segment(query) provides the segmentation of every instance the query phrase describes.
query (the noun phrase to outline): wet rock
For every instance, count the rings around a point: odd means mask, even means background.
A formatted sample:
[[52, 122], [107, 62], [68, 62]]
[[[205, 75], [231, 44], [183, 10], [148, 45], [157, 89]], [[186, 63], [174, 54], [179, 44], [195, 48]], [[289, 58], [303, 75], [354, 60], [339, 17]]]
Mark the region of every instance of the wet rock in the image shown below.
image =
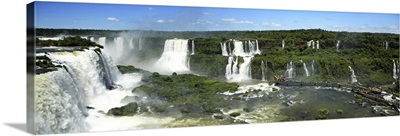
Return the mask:
[[121, 107], [118, 107], [110, 109], [107, 113], [107, 115], [120, 116], [131, 116], [135, 115], [138, 107], [137, 103], [133, 102]]

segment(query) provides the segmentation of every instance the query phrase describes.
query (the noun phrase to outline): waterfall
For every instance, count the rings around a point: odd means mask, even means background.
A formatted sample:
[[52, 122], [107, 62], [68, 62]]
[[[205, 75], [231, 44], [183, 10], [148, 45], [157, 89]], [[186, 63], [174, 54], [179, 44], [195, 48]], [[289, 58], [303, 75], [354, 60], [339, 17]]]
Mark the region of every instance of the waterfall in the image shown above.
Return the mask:
[[142, 44], [142, 38], [139, 38], [139, 49], [137, 50], [142, 50], [143, 46], [142, 48], [143, 45]]
[[262, 61], [261, 61], [261, 67], [262, 77], [262, 81], [267, 81], [267, 61], [264, 66], [264, 62]]
[[229, 56], [233, 55], [232, 54], [231, 43], [229, 41], [228, 45], [229, 49]]
[[292, 79], [290, 78], [295, 78], [295, 74], [296, 75], [294, 70], [292, 60], [291, 62], [287, 64], [287, 69], [285, 73], [285, 78]]
[[305, 72], [305, 76], [308, 77], [310, 76], [309, 72], [305, 63], [301, 60], [301, 61], [303, 64], [303, 68]]
[[133, 43], [133, 38], [132, 36], [129, 42], [129, 46], [131, 50], [134, 50], [135, 48], [134, 41]]
[[[99, 52], [92, 50], [83, 50], [85, 51], [62, 52], [53, 52], [46, 54], [53, 62], [63, 66], [63, 68], [59, 68], [55, 71], [45, 73], [35, 76], [35, 119], [36, 133], [41, 134], [66, 133], [75, 132], [83, 132], [90, 131], [92, 127], [97, 125], [87, 121], [88, 117], [96, 116], [87, 110], [86, 106], [90, 106], [95, 108], [97, 113], [98, 110], [107, 111], [111, 108], [122, 106], [121, 99], [127, 95], [131, 94], [131, 90], [140, 82], [140, 78], [131, 75], [126, 77], [120, 73], [110, 56], [103, 52]], [[125, 80], [118, 80], [123, 77]], [[110, 91], [111, 87], [115, 90]], [[92, 117], [98, 120], [98, 117]]]
[[94, 37], [90, 37], [90, 41], [93, 42], [95, 42]]
[[98, 41], [98, 44], [104, 46], [106, 46], [106, 37], [100, 37]]
[[232, 77], [233, 71], [232, 73], [233, 58], [231, 55], [228, 59], [228, 64], [226, 66], [226, 71], [225, 76], [228, 80], [232, 79]]
[[259, 49], [258, 40], [255, 40], [256, 48], [256, 53], [254, 54], [261, 54], [261, 51]]
[[396, 63], [394, 59], [393, 61], [393, 77], [396, 81], [398, 78], [398, 72], [400, 71], [396, 71], [399, 69], [397, 68], [398, 66], [396, 68]]
[[194, 55], [195, 53], [195, 47], [194, 40], [192, 40], [192, 51], [191, 55]]
[[221, 49], [223, 57], [224, 56], [229, 56], [228, 52], [227, 51], [226, 43], [220, 43], [221, 45]]
[[314, 65], [315, 61], [313, 59], [311, 62], [312, 73], [310, 74], [314, 75], [315, 74], [315, 70]]
[[239, 75], [236, 75], [239, 77], [235, 78], [239, 80], [238, 81], [244, 80], [248, 80], [251, 79], [251, 60], [253, 57], [251, 56], [249, 57], [243, 57], [244, 62], [241, 65], [240, 63], [239, 70]]
[[388, 47], [388, 42], [386, 40], [385, 44], [385, 48], [387, 51]]
[[284, 49], [285, 45], [285, 40], [282, 40], [282, 49]]
[[311, 45], [314, 50], [315, 48], [315, 44], [314, 40], [311, 40]]
[[339, 52], [339, 46], [340, 42], [339, 39], [336, 45], [336, 51]]
[[317, 39], [316, 44], [316, 48], [318, 51], [319, 47], [319, 41]]
[[122, 55], [126, 54], [124, 52], [127, 50], [124, 47], [124, 38], [122, 37], [115, 37], [114, 40], [114, 44], [115, 48], [111, 50], [113, 50], [113, 53], [109, 55], [114, 55], [115, 60], [117, 60], [121, 59]]
[[236, 56], [246, 56], [246, 55], [243, 44], [241, 41], [235, 40], [232, 42], [234, 43], [234, 47], [233, 52], [232, 54]]
[[162, 54], [160, 59], [156, 62], [156, 66], [163, 70], [163, 71], [172, 72], [181, 72], [190, 71], [190, 69], [188, 66], [188, 48], [188, 40], [186, 39], [169, 39], [165, 41], [164, 50]]
[[353, 69], [349, 66], [349, 69], [351, 73], [350, 80], [351, 83], [356, 83], [357, 81], [355, 73]]
[[[64, 68], [60, 68], [56, 71], [50, 72], [42, 74], [35, 76], [35, 119], [35, 133], [40, 134], [53, 134], [62, 133], [81, 132], [85, 132], [89, 130], [89, 126], [85, 120], [85, 116], [87, 116], [87, 112], [86, 107], [84, 100], [79, 97], [82, 92], [78, 92], [80, 87], [72, 80], [74, 80], [68, 72]], [[80, 107], [85, 107], [83, 109]]]

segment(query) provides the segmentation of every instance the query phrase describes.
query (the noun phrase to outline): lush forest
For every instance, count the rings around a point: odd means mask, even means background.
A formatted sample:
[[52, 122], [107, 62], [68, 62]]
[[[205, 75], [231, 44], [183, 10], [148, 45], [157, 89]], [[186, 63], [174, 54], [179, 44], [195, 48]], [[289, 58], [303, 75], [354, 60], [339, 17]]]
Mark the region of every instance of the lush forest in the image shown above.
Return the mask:
[[[243, 40], [258, 40], [259, 47], [262, 52], [252, 58], [251, 65], [252, 79], [261, 79], [261, 60], [266, 64], [267, 77], [269, 81], [273, 80], [273, 75], [284, 75], [288, 63], [292, 61], [295, 68], [296, 76], [295, 80], [306, 81], [349, 83], [350, 72], [348, 66], [350, 66], [354, 69], [358, 82], [365, 85], [377, 85], [390, 84], [394, 82], [393, 75], [393, 60], [399, 61], [399, 34], [377, 33], [334, 32], [319, 29], [301, 30], [260, 31], [183, 31], [179, 32], [165, 31], [151, 31], [137, 30], [133, 31], [101, 30], [61, 29], [37, 29], [37, 36], [44, 36], [76, 35], [94, 37], [107, 37], [108, 41], [112, 41], [112, 37], [121, 36], [132, 36], [136, 38], [145, 38], [147, 43], [145, 44], [144, 51], [133, 53], [138, 60], [145, 60], [158, 57], [162, 52], [165, 39], [174, 38], [185, 38], [194, 40], [195, 46], [195, 54], [190, 56], [190, 67], [193, 72], [206, 75], [218, 79], [224, 79], [228, 57], [222, 56], [221, 43], [226, 42], [230, 39]], [[303, 64], [300, 60], [304, 62], [311, 72], [311, 62], [314, 61], [315, 70], [309, 78], [304, 76]], [[306, 43], [312, 40], [319, 42], [320, 49], [314, 49]], [[282, 49], [282, 41], [285, 41], [285, 47]], [[336, 47], [339, 40], [340, 42], [338, 51]], [[244, 61], [239, 57], [239, 62]]]

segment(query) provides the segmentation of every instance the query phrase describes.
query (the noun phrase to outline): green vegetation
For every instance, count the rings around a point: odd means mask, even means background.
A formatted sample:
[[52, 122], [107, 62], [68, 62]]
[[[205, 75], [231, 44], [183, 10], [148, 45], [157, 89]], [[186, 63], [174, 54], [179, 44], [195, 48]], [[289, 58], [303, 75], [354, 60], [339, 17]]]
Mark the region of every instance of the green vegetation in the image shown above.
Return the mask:
[[327, 119], [329, 118], [325, 115], [316, 115], [318, 116], [314, 119], [319, 120]]
[[135, 115], [138, 107], [137, 103], [130, 103], [124, 106], [110, 109], [107, 113], [107, 115], [120, 116], [131, 116]]
[[84, 39], [79, 36], [75, 36], [73, 37], [64, 37], [63, 39], [59, 40], [40, 40], [38, 37], [36, 40], [36, 45], [39, 46], [52, 46], [69, 47], [96, 47], [103, 48], [103, 46], [102, 46], [90, 41], [91, 40]]
[[234, 113], [228, 114], [232, 117], [236, 117], [241, 115], [241, 114], [237, 112], [232, 112]]
[[145, 75], [146, 76], [150, 76], [151, 74], [151, 72], [138, 68], [133, 67], [135, 66], [129, 65], [126, 66], [122, 65], [117, 65], [117, 67], [122, 74], [131, 73], [141, 73]]
[[343, 113], [343, 110], [342, 109], [338, 109], [337, 108], [336, 113], [341, 114]]
[[142, 78], [144, 79], [141, 80], [147, 84], [138, 87], [133, 90], [133, 92], [138, 91], [142, 91], [149, 95], [150, 97], [165, 101], [165, 105], [173, 105], [181, 109], [180, 111], [183, 113], [204, 112], [207, 113], [220, 113], [220, 110], [218, 108], [226, 106], [228, 103], [217, 93], [221, 93], [227, 91], [233, 92], [237, 91], [238, 85], [234, 83], [227, 83], [214, 80], [208, 78], [203, 76], [198, 76], [190, 74], [180, 74], [182, 75], [174, 74], [170, 76], [162, 75], [156, 72], [151, 75], [152, 76]]
[[319, 108], [319, 112], [326, 115], [329, 114], [329, 110], [325, 108], [321, 108], [320, 110]]

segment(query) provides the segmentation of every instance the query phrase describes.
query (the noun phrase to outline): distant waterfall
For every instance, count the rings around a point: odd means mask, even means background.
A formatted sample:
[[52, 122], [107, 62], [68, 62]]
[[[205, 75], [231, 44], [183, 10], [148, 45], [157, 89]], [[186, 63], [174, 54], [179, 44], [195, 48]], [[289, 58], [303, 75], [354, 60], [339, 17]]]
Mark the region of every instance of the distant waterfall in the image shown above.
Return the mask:
[[393, 62], [393, 77], [396, 81], [398, 78], [398, 71], [399, 73], [398, 68], [399, 66], [396, 67], [396, 63], [394, 59]]
[[305, 63], [301, 60], [301, 61], [303, 64], [303, 68], [305, 72], [305, 76], [308, 77], [310, 76], [309, 72]]
[[313, 59], [311, 62], [312, 73], [310, 74], [314, 75], [315, 73], [315, 65], [314, 67], [315, 61]]
[[139, 38], [139, 45], [138, 50], [142, 50], [143, 47], [142, 38]]
[[228, 45], [229, 49], [229, 53], [228, 51], [230, 57], [232, 54], [231, 43], [229, 41]]
[[388, 42], [386, 40], [385, 44], [385, 48], [387, 51], [388, 47]]
[[255, 40], [256, 47], [256, 51], [255, 54], [261, 54], [261, 51], [259, 49], [258, 40]]
[[130, 38], [129, 42], [129, 46], [132, 51], [135, 49], [135, 45], [133, 41], [133, 37], [131, 38]]
[[267, 61], [264, 66], [264, 61], [261, 61], [261, 67], [262, 77], [262, 81], [267, 81]]
[[351, 73], [350, 78], [350, 82], [352, 83], [356, 83], [357, 81], [356, 76], [354, 71], [351, 67], [350, 65], [349, 68], [349, 69]]
[[221, 45], [221, 49], [223, 57], [224, 56], [229, 56], [228, 51], [227, 53], [227, 48], [226, 43], [220, 43]]
[[285, 73], [285, 78], [290, 78], [288, 79], [295, 78], [296, 75], [295, 70], [294, 71], [292, 60], [291, 62], [287, 64], [287, 69]]
[[336, 51], [339, 52], [339, 46], [340, 42], [339, 39], [336, 45]]
[[282, 40], [282, 49], [284, 49], [285, 45], [285, 40]]
[[195, 47], [194, 40], [192, 40], [192, 51], [191, 55], [194, 55], [195, 53]]
[[104, 46], [106, 46], [106, 37], [100, 37], [98, 41], [98, 44]]
[[316, 48], [318, 51], [319, 47], [319, 41], [317, 39], [316, 44]]
[[190, 71], [189, 64], [188, 59], [189, 61], [188, 54], [189, 50], [188, 46], [188, 40], [186, 39], [169, 39], [165, 41], [164, 50], [162, 54], [160, 59], [156, 62], [156, 66], [165, 71], [172, 72], [179, 72]]

